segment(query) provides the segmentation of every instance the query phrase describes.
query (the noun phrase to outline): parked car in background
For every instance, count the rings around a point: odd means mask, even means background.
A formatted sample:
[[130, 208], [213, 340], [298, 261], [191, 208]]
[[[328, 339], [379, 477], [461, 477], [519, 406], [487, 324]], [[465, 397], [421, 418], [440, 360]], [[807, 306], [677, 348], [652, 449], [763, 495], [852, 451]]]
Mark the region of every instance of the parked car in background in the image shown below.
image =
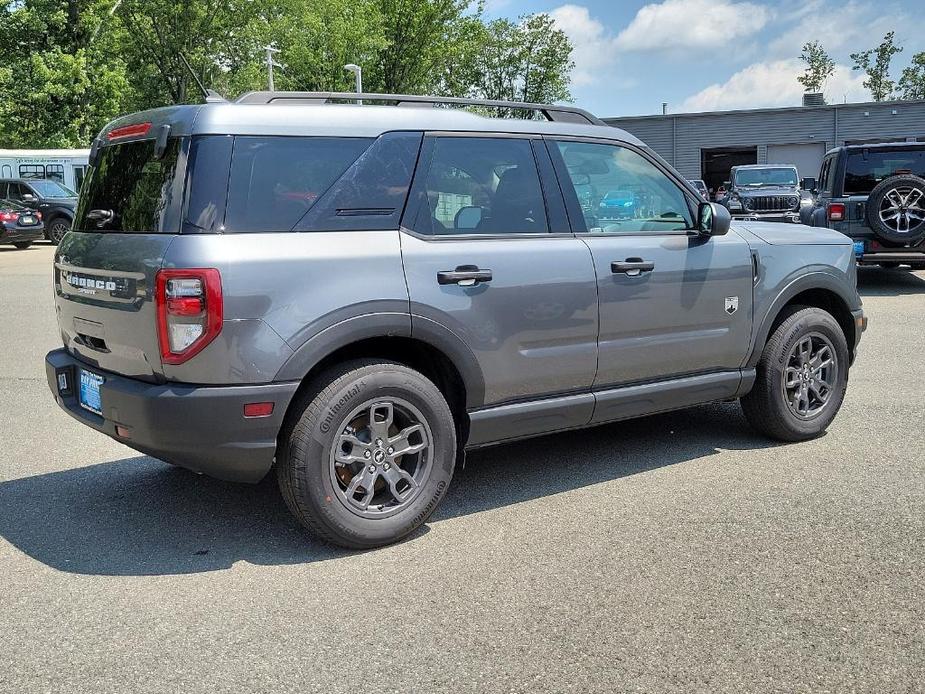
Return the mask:
[[[781, 224], [733, 225], [725, 207], [704, 201], [687, 181], [636, 138], [573, 106], [530, 106], [548, 121], [489, 118], [462, 110], [371, 105], [377, 95], [260, 92], [229, 103], [172, 106], [126, 116], [106, 126], [97, 140], [74, 224], [55, 254], [53, 282], [61, 347], [46, 354], [46, 380], [59, 406], [79, 422], [149, 455], [223, 479], [256, 482], [273, 470], [290, 511], [315, 536], [347, 547], [368, 548], [400, 540], [424, 523], [443, 498], [465, 450], [721, 400], [739, 399], [753, 428], [779, 441], [803, 441], [823, 434], [843, 403], [851, 362], [865, 326], [851, 241], [834, 231]], [[525, 108], [522, 104], [389, 94], [389, 103]], [[278, 191], [321, 191], [279, 198]]]
[[757, 221], [798, 222], [800, 217], [801, 201], [801, 191], [796, 167], [776, 165], [742, 165], [731, 168], [730, 186], [720, 202], [729, 209], [734, 219]]
[[46, 238], [57, 245], [71, 227], [78, 197], [76, 192], [53, 180], [45, 179], [21, 179], [0, 179], [0, 198], [8, 199], [30, 209], [41, 213], [44, 221]]
[[12, 245], [19, 249], [26, 249], [35, 241], [42, 238], [44, 230], [41, 213], [32, 210], [10, 200], [0, 199], [0, 244], [7, 245]]
[[702, 196], [704, 200], [710, 201], [710, 194], [705, 182], [705, 181], [698, 179], [688, 180], [694, 187]]
[[721, 202], [726, 195], [727, 188], [731, 184], [727, 181], [720, 185], [716, 190], [714, 194], [714, 202]]
[[925, 269], [925, 143], [893, 143], [842, 146], [829, 151], [823, 160], [818, 179], [803, 179], [804, 186], [814, 191], [813, 201], [803, 209], [802, 221], [812, 226], [833, 228], [855, 241], [855, 251], [860, 262], [880, 265], [885, 268], [895, 268], [902, 264], [918, 269]]

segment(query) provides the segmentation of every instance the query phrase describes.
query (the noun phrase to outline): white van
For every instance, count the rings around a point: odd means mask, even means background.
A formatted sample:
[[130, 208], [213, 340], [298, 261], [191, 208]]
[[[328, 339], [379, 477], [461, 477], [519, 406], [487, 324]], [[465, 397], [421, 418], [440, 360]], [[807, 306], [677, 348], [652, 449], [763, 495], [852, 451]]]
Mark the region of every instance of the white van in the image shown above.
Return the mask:
[[47, 179], [54, 180], [75, 191], [79, 191], [88, 167], [89, 149], [0, 149], [0, 179]]

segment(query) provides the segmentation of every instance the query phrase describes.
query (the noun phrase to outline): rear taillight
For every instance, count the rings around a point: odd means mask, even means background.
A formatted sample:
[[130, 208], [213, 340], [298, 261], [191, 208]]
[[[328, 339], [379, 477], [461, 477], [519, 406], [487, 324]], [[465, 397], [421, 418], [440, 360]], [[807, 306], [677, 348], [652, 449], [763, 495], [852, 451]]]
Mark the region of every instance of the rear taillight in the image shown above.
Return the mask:
[[0, 210], [0, 221], [9, 221], [13, 222], [17, 221], [19, 215], [17, 212], [13, 212], [5, 210]]
[[155, 297], [157, 312], [158, 334], [162, 362], [166, 364], [181, 364], [198, 354], [221, 332], [223, 317], [223, 304], [220, 272], [216, 269], [162, 269], [157, 272], [155, 284]]
[[35, 210], [34, 215], [37, 219], [41, 221], [42, 219], [42, 213], [38, 211], [36, 211]]
[[846, 209], [845, 205], [841, 203], [829, 203], [827, 210], [828, 221], [842, 221], [845, 219]]

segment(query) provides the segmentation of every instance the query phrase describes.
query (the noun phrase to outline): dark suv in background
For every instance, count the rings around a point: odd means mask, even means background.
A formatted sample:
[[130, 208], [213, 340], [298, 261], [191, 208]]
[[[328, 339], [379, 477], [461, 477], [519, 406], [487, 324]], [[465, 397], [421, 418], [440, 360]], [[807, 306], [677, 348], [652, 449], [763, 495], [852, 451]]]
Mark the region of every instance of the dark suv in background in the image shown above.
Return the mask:
[[725, 195], [720, 202], [729, 209], [734, 219], [757, 221], [798, 222], [800, 217], [801, 199], [801, 191], [796, 167], [788, 165], [759, 165], [734, 166], [731, 170], [730, 184]]
[[71, 227], [78, 198], [77, 193], [54, 180], [42, 179], [0, 179], [0, 199], [7, 199], [40, 213], [45, 223], [45, 237], [57, 245]]
[[855, 243], [855, 252], [860, 262], [876, 263], [885, 268], [894, 268], [906, 263], [914, 269], [925, 269], [925, 143], [897, 143], [842, 146], [829, 151], [823, 161], [818, 179], [804, 179], [803, 185], [814, 192], [813, 204], [804, 209], [801, 221], [812, 226], [833, 228], [850, 237]]

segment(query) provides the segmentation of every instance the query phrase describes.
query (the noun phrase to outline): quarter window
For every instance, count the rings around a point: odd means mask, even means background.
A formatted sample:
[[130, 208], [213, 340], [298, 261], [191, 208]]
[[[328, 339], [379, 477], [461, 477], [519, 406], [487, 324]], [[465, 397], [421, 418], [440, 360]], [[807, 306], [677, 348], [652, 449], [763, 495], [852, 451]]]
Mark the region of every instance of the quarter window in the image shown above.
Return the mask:
[[434, 139], [431, 162], [422, 187], [422, 199], [413, 227], [419, 233], [440, 235], [453, 234], [499, 234], [544, 233], [549, 231], [543, 196], [531, 143], [528, 139], [508, 138], [440, 137]]
[[639, 153], [623, 146], [583, 142], [557, 141], [556, 147], [561, 157], [578, 201], [587, 232], [605, 234], [655, 233], [692, 229], [693, 219], [686, 195], [669, 177]]
[[240, 136], [235, 138], [225, 220], [226, 231], [251, 232], [291, 231], [328, 189], [370, 145], [370, 138], [294, 137], [279, 136], [261, 137]]

